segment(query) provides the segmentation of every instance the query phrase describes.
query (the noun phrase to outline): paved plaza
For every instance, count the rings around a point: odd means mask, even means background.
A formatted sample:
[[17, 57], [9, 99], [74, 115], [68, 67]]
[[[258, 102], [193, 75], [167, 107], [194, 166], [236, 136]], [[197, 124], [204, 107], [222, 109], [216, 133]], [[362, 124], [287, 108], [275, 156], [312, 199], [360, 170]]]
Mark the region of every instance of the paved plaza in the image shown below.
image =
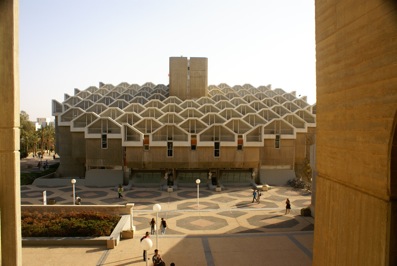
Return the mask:
[[[154, 246], [149, 252], [149, 258], [153, 253], [157, 241], [159, 250], [168, 266], [172, 261], [177, 265], [299, 265], [311, 265], [312, 259], [313, 229], [313, 218], [300, 216], [300, 209], [310, 205], [311, 193], [303, 190], [297, 190], [290, 187], [272, 187], [269, 191], [263, 192], [260, 203], [252, 202], [252, 190], [248, 187], [228, 187], [220, 192], [211, 191], [201, 185], [198, 199], [196, 187], [184, 187], [172, 192], [163, 191], [158, 187], [134, 187], [123, 193], [123, 198], [119, 199], [115, 188], [99, 188], [79, 186], [77, 180], [76, 195], [82, 198], [82, 205], [122, 205], [135, 202], [133, 223], [136, 228], [134, 239], [123, 239], [115, 249], [107, 249], [103, 246], [75, 247], [77, 246], [23, 247], [23, 265], [29, 266], [42, 265], [146, 265], [142, 257], [142, 250], [139, 240], [146, 231], [150, 231], [149, 220], [157, 217], [152, 209], [154, 204], [159, 203], [162, 209], [158, 216], [166, 219], [168, 227], [165, 235], [159, 234], [156, 242], [156, 235], [150, 235]], [[46, 191], [48, 199], [54, 199], [57, 205], [72, 205], [72, 185], [51, 187], [27, 185], [21, 187], [21, 201], [22, 205], [42, 204], [42, 192]], [[285, 198], [290, 198], [292, 206], [291, 214], [285, 215]]]

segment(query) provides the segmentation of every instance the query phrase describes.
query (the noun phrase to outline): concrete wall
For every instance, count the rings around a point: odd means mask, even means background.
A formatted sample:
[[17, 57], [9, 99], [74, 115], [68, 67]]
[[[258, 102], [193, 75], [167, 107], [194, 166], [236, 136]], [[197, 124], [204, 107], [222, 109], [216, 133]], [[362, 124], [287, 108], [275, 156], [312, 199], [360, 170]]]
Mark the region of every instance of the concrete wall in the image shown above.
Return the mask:
[[85, 180], [84, 181], [86, 186], [93, 187], [107, 187], [111, 186], [116, 187], [121, 184], [123, 184], [123, 171], [121, 170], [105, 169], [91, 169], [86, 172]]
[[395, 201], [390, 190], [390, 179], [395, 180], [396, 176], [391, 176], [390, 165], [397, 104], [397, 63], [397, 8], [394, 1], [372, 0], [366, 1], [349, 0], [345, 1], [316, 1], [316, 45], [317, 67], [317, 176], [313, 265], [396, 265], [396, 253], [391, 254], [390, 239], [396, 239], [396, 234], [389, 236], [393, 229], [390, 217]]
[[287, 185], [288, 181], [295, 178], [296, 176], [295, 171], [291, 169], [271, 169], [261, 168], [260, 171], [260, 183], [265, 184], [273, 186], [283, 186]]
[[19, 42], [18, 35], [18, 1], [10, 0], [4, 0], [0, 2], [0, 99], [1, 103], [0, 108], [0, 194], [1, 246], [1, 254], [0, 265], [10, 265], [17, 266], [22, 265], [21, 225], [20, 216], [20, 175], [19, 142], [19, 115], [20, 111], [19, 100], [19, 76], [18, 61], [19, 53], [18, 46]]
[[74, 176], [83, 177], [85, 176], [85, 140], [83, 132], [76, 132], [70, 133], [70, 126], [63, 126], [58, 128], [57, 133], [57, 139], [60, 144], [58, 148], [58, 153], [61, 158], [61, 163], [57, 171], [57, 176], [64, 177]]
[[246, 147], [241, 151], [236, 152], [237, 147], [221, 147], [220, 156], [219, 158], [214, 157], [214, 147], [199, 147], [193, 152], [189, 146], [187, 147], [174, 147], [173, 157], [167, 157], [167, 152], [165, 147], [152, 147], [147, 151], [143, 151], [143, 147], [127, 147], [126, 152], [127, 166], [131, 168], [141, 168], [142, 170], [163, 169], [167, 168], [194, 169], [223, 168], [257, 168], [259, 163], [259, 149], [254, 147]]
[[306, 137], [307, 139], [307, 133], [298, 133], [296, 134], [295, 147], [295, 152], [294, 156], [295, 160], [295, 164], [302, 164], [307, 157], [308, 157], [310, 153], [310, 147], [311, 146], [307, 145]]
[[86, 163], [88, 167], [112, 167], [117, 166], [121, 167], [123, 163], [123, 149], [121, 143], [121, 139], [108, 139], [108, 144], [106, 149], [102, 149], [101, 144], [101, 139], [86, 139]]
[[261, 165], [268, 166], [290, 166], [290, 169], [293, 169], [295, 162], [295, 151], [296, 149], [295, 144], [296, 140], [292, 139], [283, 139], [281, 136], [279, 148], [275, 148], [275, 139], [264, 139], [264, 146], [262, 150], [261, 161]]

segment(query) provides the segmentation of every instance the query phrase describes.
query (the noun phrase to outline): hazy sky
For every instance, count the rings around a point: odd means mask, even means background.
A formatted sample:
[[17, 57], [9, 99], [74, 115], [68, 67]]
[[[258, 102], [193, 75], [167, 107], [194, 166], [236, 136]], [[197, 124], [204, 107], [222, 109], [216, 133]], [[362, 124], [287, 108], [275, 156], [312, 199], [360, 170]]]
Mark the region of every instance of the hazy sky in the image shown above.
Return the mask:
[[83, 90], [91, 86], [98, 86], [99, 81], [116, 85], [122, 82], [142, 84], [149, 81], [158, 84], [168, 84], [169, 57], [175, 56], [196, 57], [208, 57], [208, 85], [216, 85], [226, 83], [231, 86], [249, 83], [255, 86], [272, 84], [272, 89], [281, 88], [288, 92], [295, 91], [299, 94], [308, 96], [308, 103], [315, 103], [315, 53], [314, 0], [203, 0], [197, 1], [187, 0], [19, 0], [19, 41], [21, 104], [21, 110], [27, 111], [32, 121], [39, 117], [52, 117], [52, 99], [63, 102], [65, 93], [73, 96], [75, 87]]

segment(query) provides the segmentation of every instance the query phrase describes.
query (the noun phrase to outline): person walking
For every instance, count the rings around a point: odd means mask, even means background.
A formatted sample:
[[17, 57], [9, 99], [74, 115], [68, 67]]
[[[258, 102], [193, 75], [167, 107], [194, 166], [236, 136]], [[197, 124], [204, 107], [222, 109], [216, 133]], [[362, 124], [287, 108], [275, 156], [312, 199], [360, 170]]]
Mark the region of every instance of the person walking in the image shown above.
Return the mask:
[[156, 222], [154, 218], [152, 218], [152, 219], [149, 224], [150, 224], [151, 232], [152, 235], [156, 234], [155, 233], [156, 227], [155, 229], [156, 225]]
[[257, 193], [255, 189], [254, 188], [253, 192], [252, 196], [253, 194], [253, 196], [252, 202], [253, 204], [256, 199], [256, 197]]
[[286, 209], [285, 214], [289, 214], [291, 209], [291, 204], [289, 199], [287, 197], [286, 202]]
[[260, 203], [260, 199], [261, 195], [262, 195], [260, 191], [258, 189], [257, 194], [257, 203], [259, 204]]
[[161, 234], [164, 235], [167, 227], [167, 224], [164, 218], [161, 218]]
[[123, 198], [122, 191], [123, 193], [123, 188], [121, 184], [118, 186], [118, 196], [119, 200], [121, 198]]
[[[149, 238], [150, 236], [149, 237], [149, 232], [146, 232], [144, 236], [140, 239], [140, 243], [141, 242], [146, 238]], [[143, 250], [143, 261], [146, 261], [147, 255], [147, 254], [146, 250]]]

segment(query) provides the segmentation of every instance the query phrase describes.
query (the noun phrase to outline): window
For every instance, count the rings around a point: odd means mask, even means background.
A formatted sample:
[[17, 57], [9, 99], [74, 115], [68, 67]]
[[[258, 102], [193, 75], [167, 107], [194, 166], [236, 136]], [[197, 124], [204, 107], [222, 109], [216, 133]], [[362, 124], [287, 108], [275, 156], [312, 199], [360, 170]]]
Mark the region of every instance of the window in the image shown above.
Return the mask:
[[172, 157], [173, 155], [173, 142], [167, 142], [167, 155], [168, 157]]
[[276, 135], [275, 138], [275, 148], [280, 148], [280, 135]]
[[214, 157], [219, 157], [220, 155], [220, 142], [214, 142]]
[[196, 135], [192, 135], [191, 138], [191, 150], [196, 150], [197, 148], [197, 140]]
[[108, 147], [107, 138], [107, 134], [102, 134], [101, 137], [101, 145], [102, 149], [107, 149]]

